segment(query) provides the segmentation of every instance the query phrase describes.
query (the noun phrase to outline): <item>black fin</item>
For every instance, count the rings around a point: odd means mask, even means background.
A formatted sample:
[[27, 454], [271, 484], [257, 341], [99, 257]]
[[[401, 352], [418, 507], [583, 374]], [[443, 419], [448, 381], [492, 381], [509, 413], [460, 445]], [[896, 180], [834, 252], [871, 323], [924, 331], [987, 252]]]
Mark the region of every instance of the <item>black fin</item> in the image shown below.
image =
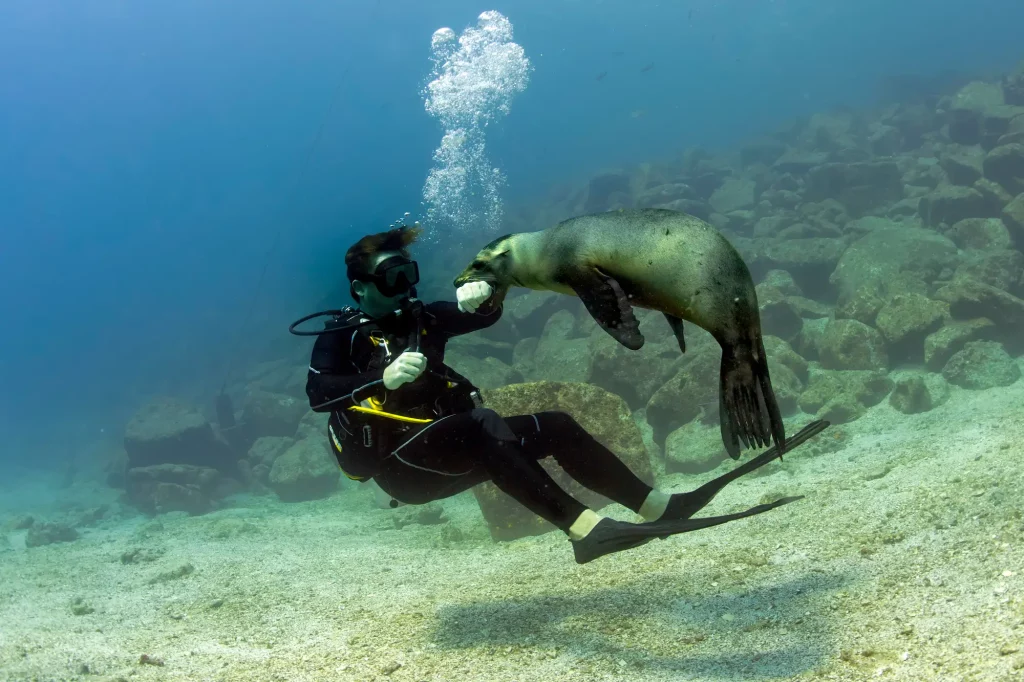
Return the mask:
[[639, 324], [634, 314], [628, 297], [615, 279], [595, 268], [591, 268], [584, 272], [572, 272], [566, 279], [565, 283], [573, 289], [595, 321], [608, 333], [624, 346], [632, 350], [639, 350], [644, 345], [644, 338], [639, 330]]
[[780, 454], [785, 452], [785, 431], [780, 410], [772, 388], [762, 341], [758, 340], [755, 359], [755, 350], [723, 345], [723, 350], [720, 379], [720, 422], [722, 435], [726, 450], [732, 459], [738, 459], [741, 442], [744, 448], [755, 447], [765, 447], [773, 440]]
[[664, 312], [663, 314], [668, 322], [682, 353], [686, 353], [686, 347], [684, 333], [683, 320]]
[[656, 538], [662, 538], [715, 526], [769, 511], [783, 505], [802, 499], [802, 496], [783, 498], [768, 504], [762, 504], [737, 513], [702, 518], [658, 521], [647, 523], [635, 524], [617, 521], [609, 518], [603, 518], [583, 539], [572, 542], [576, 562], [580, 564], [586, 563], [607, 554], [636, 547]]
[[[691, 492], [674, 494], [662, 519], [687, 519], [705, 507], [725, 486], [746, 474], [750, 473], [781, 456], [779, 449], [773, 446], [759, 455], [729, 472], [710, 481]], [[788, 450], [792, 450], [823, 431], [829, 426], [830, 422], [823, 420], [817, 420], [810, 423], [786, 441]]]

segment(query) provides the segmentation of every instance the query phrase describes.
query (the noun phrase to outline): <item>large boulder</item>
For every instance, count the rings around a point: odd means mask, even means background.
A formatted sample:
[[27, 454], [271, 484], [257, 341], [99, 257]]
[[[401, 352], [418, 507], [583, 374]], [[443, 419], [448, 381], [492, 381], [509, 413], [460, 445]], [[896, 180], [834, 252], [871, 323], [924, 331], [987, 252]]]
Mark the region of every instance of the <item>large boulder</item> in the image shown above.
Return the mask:
[[940, 328], [949, 314], [948, 304], [930, 299], [918, 293], [908, 293], [894, 296], [878, 313], [875, 324], [877, 328], [888, 343], [888, 353], [891, 360], [897, 363], [905, 361], [918, 362], [924, 358], [924, 338]]
[[823, 293], [830, 289], [829, 280], [847, 246], [843, 240], [832, 238], [806, 238], [802, 239], [788, 239], [769, 244], [763, 259], [768, 267], [788, 272], [802, 290], [815, 293], [815, 297], [821, 298]]
[[559, 310], [550, 317], [545, 325], [541, 335], [531, 353], [519, 359], [515, 367], [520, 370], [526, 380], [543, 380], [569, 382], [585, 381], [590, 372], [591, 356], [588, 350], [588, 338], [573, 338], [576, 321], [572, 313], [566, 310]]
[[1007, 249], [1012, 247], [1012, 240], [1009, 230], [1000, 218], [968, 218], [955, 223], [952, 227], [948, 235], [959, 248], [967, 250], [978, 250]]
[[819, 352], [822, 365], [825, 369], [842, 370], [886, 370], [890, 365], [885, 340], [876, 329], [856, 320], [850, 319], [834, 319], [829, 321], [819, 342]]
[[986, 340], [991, 335], [994, 323], [986, 318], [977, 318], [968, 320], [953, 321], [940, 329], [927, 336], [924, 343], [924, 360], [926, 368], [934, 372], [940, 372], [948, 360], [968, 342], [976, 340]]
[[983, 166], [986, 152], [979, 145], [969, 147], [951, 147], [940, 158], [940, 164], [952, 184], [970, 187], [984, 175]]
[[903, 198], [903, 183], [902, 174], [897, 163], [893, 161], [870, 161], [857, 163], [829, 163], [816, 167], [809, 173], [805, 198], [810, 201], [818, 201], [829, 198], [837, 199], [846, 209], [851, 216], [858, 217]]
[[920, 199], [919, 210], [921, 217], [925, 224], [933, 227], [941, 224], [952, 225], [967, 218], [985, 218], [998, 216], [1001, 207], [994, 204], [977, 189], [955, 185], [942, 185]]
[[1018, 248], [1024, 248], [1024, 193], [1021, 193], [1006, 204], [1002, 212], [1002, 218], [1004, 223], [1010, 231]]
[[[590, 337], [587, 355], [591, 357], [590, 372], [587, 381], [623, 398], [632, 409], [639, 409], [645, 406], [653, 394], [673, 376], [684, 361], [684, 356], [663, 315], [652, 311], [637, 310], [639, 328], [645, 339], [643, 347], [636, 351], [628, 349], [602, 330], [595, 330]], [[688, 349], [687, 354], [694, 351], [697, 347], [715, 343], [711, 335], [694, 325], [684, 323]]]
[[988, 152], [984, 160], [984, 169], [985, 177], [998, 183], [1012, 194], [1024, 192], [1024, 143], [1012, 143], [998, 146]]
[[754, 207], [755, 202], [755, 181], [731, 176], [712, 195], [709, 200], [711, 207], [719, 213], [726, 214], [733, 211]]
[[240, 429], [245, 434], [247, 447], [259, 437], [268, 436], [293, 437], [302, 418], [309, 409], [308, 398], [298, 398], [291, 395], [270, 392], [260, 389], [248, 391], [243, 405]]
[[838, 289], [840, 305], [845, 300], [869, 291], [880, 295], [890, 289], [889, 284], [903, 273], [919, 276], [922, 281], [930, 283], [946, 271], [952, 272], [958, 262], [958, 249], [952, 241], [930, 230], [893, 225], [872, 229], [854, 242], [844, 251], [830, 280]]
[[889, 394], [893, 387], [893, 382], [883, 372], [850, 370], [842, 371], [819, 370], [812, 373], [807, 389], [800, 396], [800, 408], [805, 412], [815, 415], [819, 418], [841, 423], [851, 421], [863, 415], [866, 409], [879, 403]]
[[165, 464], [179, 464], [209, 467], [228, 473], [235, 472], [238, 457], [223, 439], [219, 438], [203, 415], [193, 406], [172, 398], [158, 398], [141, 408], [125, 426], [124, 445], [128, 458], [128, 468], [134, 468]]
[[950, 383], [968, 389], [979, 390], [1009, 385], [1017, 381], [1022, 374], [1018, 365], [1006, 352], [1000, 343], [989, 341], [973, 341], [966, 344], [963, 349], [953, 355], [943, 369], [943, 375]]
[[175, 464], [162, 464], [128, 469], [127, 474], [127, 493], [129, 501], [145, 513], [154, 514], [178, 511], [194, 515], [205, 513], [213, 508], [221, 481], [219, 472], [209, 467]]
[[268, 478], [268, 485], [282, 501], [289, 502], [305, 501], [327, 497], [338, 488], [340, 471], [336, 459], [328, 448], [326, 439], [311, 437], [298, 441], [275, 459]]
[[[622, 399], [596, 386], [582, 383], [563, 383], [543, 381], [514, 385], [482, 392], [486, 406], [504, 417], [547, 411], [561, 411], [570, 415], [596, 440], [616, 454], [637, 476], [649, 483], [654, 482], [650, 461], [641, 433], [626, 404]], [[553, 527], [503, 493], [492, 483], [485, 483], [472, 489], [494, 540], [507, 540], [546, 532]], [[565, 490], [591, 508], [599, 509], [611, 501], [583, 487], [572, 479], [549, 457], [540, 463]]]
[[993, 286], [967, 278], [957, 278], [935, 291], [935, 298], [948, 303], [953, 317], [960, 319], [987, 318], [995, 322], [997, 330], [1006, 338], [1020, 340], [1024, 335], [1024, 300]]

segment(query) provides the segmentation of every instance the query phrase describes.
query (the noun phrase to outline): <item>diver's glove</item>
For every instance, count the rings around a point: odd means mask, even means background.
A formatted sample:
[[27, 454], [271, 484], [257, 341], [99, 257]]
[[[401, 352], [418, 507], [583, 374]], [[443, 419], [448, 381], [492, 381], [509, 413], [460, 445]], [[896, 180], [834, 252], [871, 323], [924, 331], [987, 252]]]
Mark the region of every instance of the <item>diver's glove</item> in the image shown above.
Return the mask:
[[407, 351], [401, 354], [390, 364], [386, 367], [383, 373], [383, 384], [389, 390], [394, 390], [403, 385], [414, 380], [421, 375], [426, 366], [426, 358], [422, 353]]
[[491, 296], [492, 289], [488, 283], [481, 281], [475, 281], [464, 284], [457, 289], [456, 295], [459, 311], [474, 313], [479, 306]]

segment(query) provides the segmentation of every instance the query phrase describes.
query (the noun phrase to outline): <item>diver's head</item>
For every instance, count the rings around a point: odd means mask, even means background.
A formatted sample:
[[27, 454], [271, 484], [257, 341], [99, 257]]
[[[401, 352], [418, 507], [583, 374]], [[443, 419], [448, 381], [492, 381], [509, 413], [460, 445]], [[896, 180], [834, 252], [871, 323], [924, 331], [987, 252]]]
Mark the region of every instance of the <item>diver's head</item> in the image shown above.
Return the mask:
[[345, 260], [351, 295], [358, 303], [361, 310], [374, 317], [382, 316], [400, 307], [404, 301], [415, 294], [414, 286], [419, 280], [418, 265], [410, 257], [407, 247], [415, 241], [421, 230], [417, 227], [402, 226], [385, 232], [365, 236], [348, 249]]
[[454, 281], [454, 285], [458, 287], [469, 282], [482, 281], [487, 283], [497, 290], [506, 289], [514, 284], [512, 270], [512, 261], [510, 252], [512, 235], [506, 235], [496, 239], [481, 249], [470, 264]]

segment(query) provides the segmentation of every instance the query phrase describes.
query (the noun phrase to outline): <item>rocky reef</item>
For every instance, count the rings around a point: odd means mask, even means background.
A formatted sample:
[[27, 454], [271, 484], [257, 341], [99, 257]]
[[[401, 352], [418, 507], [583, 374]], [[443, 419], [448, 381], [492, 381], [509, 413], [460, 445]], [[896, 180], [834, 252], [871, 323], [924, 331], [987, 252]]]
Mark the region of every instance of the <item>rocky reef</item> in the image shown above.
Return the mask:
[[[837, 424], [857, 419], [876, 406], [898, 410], [909, 418], [938, 406], [955, 390], [985, 391], [1019, 381], [1024, 330], [1024, 65], [1000, 80], [950, 84], [956, 88], [929, 102], [893, 103], [876, 110], [822, 112], [791, 123], [727, 151], [687, 150], [672, 160], [599, 173], [577, 187], [561, 187], [545, 201], [510, 208], [505, 231], [530, 230], [582, 213], [646, 207], [678, 209], [706, 220], [723, 232], [742, 254], [755, 280], [772, 378], [785, 416], [797, 419], [826, 418]], [[556, 294], [512, 291], [497, 326], [450, 342], [447, 361], [483, 389], [489, 406], [506, 415], [548, 409], [566, 410], [646, 478], [664, 472], [701, 472], [715, 468], [726, 457], [717, 434], [719, 347], [706, 333], [687, 324], [688, 350], [682, 355], [662, 315], [637, 310], [646, 343], [640, 351], [628, 351], [599, 329], [576, 299]], [[329, 495], [340, 486], [337, 468], [325, 444], [323, 416], [309, 413], [304, 393], [305, 363], [282, 360], [252, 368], [242, 384], [233, 388], [241, 406], [237, 427], [220, 432], [195, 409], [166, 400], [144, 408], [126, 429], [127, 485], [135, 504], [150, 513], [175, 509], [199, 514], [234, 485], [295, 502]], [[486, 484], [473, 491], [495, 539], [513, 538], [546, 530], [540, 520], [509, 503], [497, 489]], [[596, 508], [608, 502], [580, 489], [551, 463], [545, 463], [560, 482]], [[450, 261], [432, 267], [448, 273]]]

